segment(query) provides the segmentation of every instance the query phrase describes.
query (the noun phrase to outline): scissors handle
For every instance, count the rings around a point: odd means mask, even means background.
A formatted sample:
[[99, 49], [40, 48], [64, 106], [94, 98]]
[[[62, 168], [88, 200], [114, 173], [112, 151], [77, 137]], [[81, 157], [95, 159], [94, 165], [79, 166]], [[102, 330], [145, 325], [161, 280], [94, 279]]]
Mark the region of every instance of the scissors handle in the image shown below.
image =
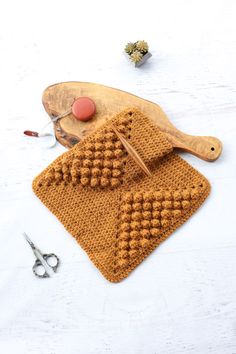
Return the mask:
[[[49, 277], [49, 275], [40, 260], [37, 259], [35, 262], [33, 267], [32, 268], [33, 271], [36, 276], [40, 278], [45, 278]], [[44, 272], [42, 274], [41, 271], [43, 268]]]
[[[45, 278], [50, 277], [45, 267], [39, 259], [37, 259], [34, 264], [33, 268], [32, 269], [35, 275], [40, 278]], [[49, 254], [44, 254], [42, 255], [47, 264], [47, 266], [53, 270], [55, 272], [56, 272], [59, 264], [59, 259], [55, 254], [51, 253]], [[44, 271], [42, 274], [41, 271], [43, 267]], [[53, 260], [53, 264], [50, 264], [50, 260], [52, 262]]]
[[[49, 253], [51, 254], [44, 254], [43, 257], [47, 263], [48, 266], [53, 269], [54, 272], [56, 272], [59, 265], [59, 258], [53, 253]], [[51, 262], [53, 263], [50, 263]]]

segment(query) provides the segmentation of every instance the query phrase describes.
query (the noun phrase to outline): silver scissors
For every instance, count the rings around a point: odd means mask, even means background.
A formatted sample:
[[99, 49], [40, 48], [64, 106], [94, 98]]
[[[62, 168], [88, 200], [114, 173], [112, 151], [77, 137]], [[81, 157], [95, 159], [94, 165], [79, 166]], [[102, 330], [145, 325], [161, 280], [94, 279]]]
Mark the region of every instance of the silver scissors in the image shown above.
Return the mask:
[[[34, 244], [30, 239], [26, 233], [24, 232], [23, 234], [27, 242], [29, 243], [36, 258], [36, 260], [32, 268], [33, 271], [36, 276], [40, 278], [45, 278], [50, 277], [50, 271], [48, 270], [52, 269], [55, 273], [56, 272], [59, 265], [59, 259], [56, 255], [52, 253], [48, 254], [43, 254]], [[44, 270], [42, 274], [41, 272], [42, 268]]]

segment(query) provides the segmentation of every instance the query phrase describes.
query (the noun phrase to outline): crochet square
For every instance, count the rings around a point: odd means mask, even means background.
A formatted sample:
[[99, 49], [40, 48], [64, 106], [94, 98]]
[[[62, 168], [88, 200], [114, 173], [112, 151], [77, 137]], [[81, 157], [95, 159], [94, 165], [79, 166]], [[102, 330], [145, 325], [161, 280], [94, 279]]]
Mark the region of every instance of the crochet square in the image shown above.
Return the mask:
[[[164, 240], [179, 226], [185, 222], [201, 205], [210, 192], [210, 185], [206, 178], [173, 152], [173, 148], [166, 137], [150, 119], [137, 109], [127, 109], [114, 117], [92, 134], [59, 157], [34, 179], [33, 184], [34, 192], [48, 208], [61, 222], [87, 253], [94, 264], [109, 281], [117, 282], [125, 278], [135, 268]], [[128, 154], [112, 128], [111, 123], [126, 138], [139, 154], [152, 173], [152, 177], [146, 176], [140, 168]]]

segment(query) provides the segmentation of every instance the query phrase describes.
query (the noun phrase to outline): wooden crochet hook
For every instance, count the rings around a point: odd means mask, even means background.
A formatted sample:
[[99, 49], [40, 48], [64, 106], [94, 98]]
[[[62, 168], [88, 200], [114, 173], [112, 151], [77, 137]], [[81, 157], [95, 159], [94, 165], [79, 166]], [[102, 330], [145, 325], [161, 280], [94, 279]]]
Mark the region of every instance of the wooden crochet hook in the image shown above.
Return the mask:
[[209, 136], [195, 136], [189, 135], [177, 129], [170, 121], [159, 105], [121, 90], [94, 83], [82, 82], [65, 82], [50, 86], [44, 91], [42, 99], [45, 109], [51, 118], [62, 114], [68, 110], [76, 98], [86, 96], [91, 98], [96, 103], [96, 114], [89, 122], [82, 122], [75, 119], [71, 113], [59, 120], [53, 122], [56, 137], [61, 144], [69, 148], [71, 147], [96, 129], [112, 116], [126, 108], [130, 107], [134, 107], [139, 109], [154, 121], [161, 130], [166, 133], [168, 139], [172, 144], [174, 148], [178, 148], [188, 152], [206, 161], [214, 161], [220, 156], [222, 149], [222, 144], [219, 139]]

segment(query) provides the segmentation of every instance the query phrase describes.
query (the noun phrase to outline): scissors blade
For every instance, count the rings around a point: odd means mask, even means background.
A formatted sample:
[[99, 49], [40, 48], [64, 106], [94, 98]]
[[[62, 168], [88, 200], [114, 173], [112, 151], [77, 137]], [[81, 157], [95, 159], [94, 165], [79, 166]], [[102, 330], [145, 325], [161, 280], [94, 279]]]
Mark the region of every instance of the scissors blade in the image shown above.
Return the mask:
[[23, 236], [24, 236], [27, 242], [28, 242], [32, 249], [36, 249], [36, 247], [32, 241], [30, 239], [28, 235], [24, 232], [23, 231]]

